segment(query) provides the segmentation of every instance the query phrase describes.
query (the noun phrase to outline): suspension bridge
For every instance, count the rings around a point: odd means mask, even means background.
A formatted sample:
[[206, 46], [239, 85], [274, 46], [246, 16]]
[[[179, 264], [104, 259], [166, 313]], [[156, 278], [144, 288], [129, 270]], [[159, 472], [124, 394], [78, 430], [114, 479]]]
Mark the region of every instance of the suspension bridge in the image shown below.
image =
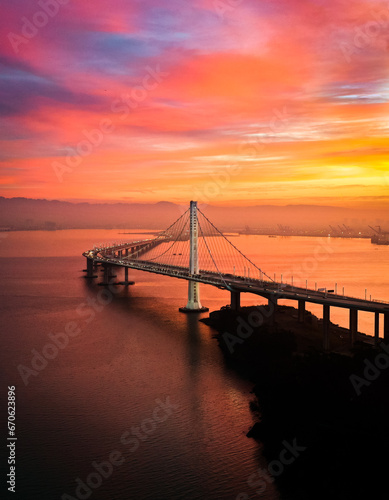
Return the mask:
[[271, 321], [275, 322], [277, 303], [280, 299], [295, 300], [298, 304], [298, 320], [303, 322], [307, 302], [323, 305], [323, 348], [329, 350], [330, 307], [337, 307], [349, 309], [349, 322], [351, 345], [357, 340], [358, 326], [358, 311], [367, 311], [375, 314], [374, 329], [374, 337], [377, 344], [379, 337], [380, 315], [384, 320], [384, 341], [389, 340], [389, 303], [344, 296], [321, 290], [313, 290], [278, 282], [273, 279], [237, 248], [206, 216], [197, 206], [197, 202], [191, 200], [190, 207], [173, 224], [154, 238], [116, 244], [108, 246], [100, 245], [83, 253], [87, 260], [86, 278], [97, 278], [96, 266], [101, 265], [103, 269], [103, 285], [113, 284], [115, 269], [124, 268], [124, 281], [115, 284], [129, 285], [134, 283], [128, 280], [129, 268], [168, 276], [188, 281], [188, 299], [186, 305], [179, 309], [183, 312], [204, 312], [209, 310], [200, 303], [200, 283], [211, 285], [230, 292], [232, 310], [240, 310], [240, 293], [252, 293], [266, 298], [272, 311]]

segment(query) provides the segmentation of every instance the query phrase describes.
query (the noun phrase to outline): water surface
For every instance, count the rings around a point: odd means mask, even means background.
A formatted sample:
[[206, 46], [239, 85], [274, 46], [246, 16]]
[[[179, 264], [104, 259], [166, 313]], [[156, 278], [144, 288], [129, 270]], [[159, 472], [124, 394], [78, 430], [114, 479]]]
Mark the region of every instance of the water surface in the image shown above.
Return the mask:
[[[101, 463], [117, 450], [123, 460], [91, 495], [92, 499], [126, 500], [131, 499], [236, 499], [241, 492], [249, 498], [260, 497], [246, 480], [256, 471], [267, 466], [259, 445], [245, 436], [253, 421], [249, 407], [251, 384], [241, 379], [227, 367], [210, 329], [198, 321], [199, 315], [184, 315], [177, 310], [186, 303], [187, 281], [130, 270], [135, 287], [118, 287], [113, 294], [84, 278], [85, 263], [80, 253], [99, 242], [123, 240], [117, 231], [83, 231], [31, 232], [7, 233], [0, 245], [2, 286], [0, 307], [3, 320], [1, 339], [2, 377], [3, 387], [14, 384], [17, 388], [17, 498], [39, 500], [60, 498], [65, 492], [76, 498], [76, 478], [85, 480], [94, 469], [93, 462]], [[364, 297], [365, 291], [375, 299], [389, 300], [389, 247], [376, 247], [366, 240], [302, 238], [269, 238], [265, 236], [234, 237], [234, 244], [272, 276], [299, 285], [333, 288], [337, 282], [339, 292], [344, 285], [346, 294]], [[68, 339], [68, 345], [58, 351], [42, 370], [22, 380], [17, 367], [21, 365], [30, 368], [35, 352], [42, 353], [52, 341], [49, 335], [63, 333], [72, 321], [80, 333]], [[202, 303], [214, 311], [229, 302], [229, 293], [209, 286], [201, 286]], [[171, 403], [172, 409], [165, 421], [157, 422], [152, 418], [161, 401]], [[361, 313], [359, 319], [360, 330], [372, 334], [373, 314]], [[348, 324], [348, 312], [332, 308], [331, 320], [344, 326]], [[279, 499], [274, 484], [269, 484], [260, 498]], [[262, 303], [260, 297], [243, 293], [242, 304]], [[131, 235], [131, 239], [142, 239], [145, 234]], [[321, 314], [320, 306], [311, 309]], [[135, 438], [139, 431], [145, 439]]]

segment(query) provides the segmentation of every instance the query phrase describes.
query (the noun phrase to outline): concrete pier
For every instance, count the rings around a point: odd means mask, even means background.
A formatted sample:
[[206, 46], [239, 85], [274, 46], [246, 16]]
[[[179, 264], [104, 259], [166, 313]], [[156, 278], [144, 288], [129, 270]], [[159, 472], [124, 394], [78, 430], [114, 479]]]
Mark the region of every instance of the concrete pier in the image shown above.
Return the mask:
[[385, 342], [389, 342], [389, 312], [385, 312], [384, 315], [384, 340]]
[[329, 328], [330, 324], [330, 307], [328, 304], [324, 304], [323, 307], [323, 349], [327, 352], [330, 348]]
[[103, 282], [108, 284], [110, 279], [111, 278], [113, 273], [112, 272], [112, 267], [110, 266], [105, 265], [104, 267], [103, 265]]
[[269, 316], [271, 326], [274, 326], [276, 322], [277, 299], [277, 298], [278, 297], [271, 295], [273, 296], [268, 297], [268, 306], [270, 314], [270, 318]]
[[377, 346], [379, 341], [379, 328], [380, 316], [379, 312], [375, 312], [374, 314], [375, 314], [374, 333], [374, 345]]
[[129, 281], [128, 278], [128, 272], [129, 268], [128, 267], [124, 267], [124, 281], [119, 282], [118, 284], [127, 286], [132, 285], [136, 284], [135, 283], [134, 281]]
[[87, 258], [86, 257], [87, 265], [87, 270], [86, 268], [87, 273], [85, 277], [88, 278], [96, 278], [97, 276], [95, 273], [94, 263], [93, 259]]
[[199, 282], [189, 281], [188, 284], [188, 301], [186, 307], [181, 307], [178, 309], [182, 312], [206, 312], [210, 309], [202, 306], [200, 301], [199, 290]]
[[240, 292], [231, 291], [231, 309], [235, 311], [238, 311], [240, 308]]
[[358, 310], [356, 309], [350, 309], [349, 325], [350, 333], [350, 338], [351, 346], [353, 346], [357, 338], [358, 326]]
[[117, 276], [113, 274], [113, 266], [103, 264], [103, 281], [98, 285], [105, 286], [111, 284], [113, 278]]
[[298, 321], [302, 323], [304, 322], [305, 314], [305, 301], [303, 300], [298, 300]]

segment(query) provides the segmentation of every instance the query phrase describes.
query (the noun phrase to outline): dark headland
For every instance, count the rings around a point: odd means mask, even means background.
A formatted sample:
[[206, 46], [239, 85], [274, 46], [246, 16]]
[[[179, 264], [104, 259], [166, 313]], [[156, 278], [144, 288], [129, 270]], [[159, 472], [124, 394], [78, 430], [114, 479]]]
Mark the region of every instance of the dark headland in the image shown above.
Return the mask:
[[283, 499], [389, 499], [388, 465], [389, 433], [389, 348], [382, 342], [374, 348], [373, 338], [359, 333], [357, 343], [351, 349], [349, 335], [347, 330], [331, 324], [331, 352], [323, 352], [320, 319], [307, 312], [304, 323], [299, 323], [296, 309], [285, 306], [278, 307], [274, 325], [266, 306], [243, 307], [237, 312], [225, 307], [201, 320], [219, 332], [215, 336], [229, 366], [254, 383], [252, 409], [257, 421], [247, 435], [257, 440], [268, 463], [268, 469], [259, 471], [248, 480], [249, 499], [262, 497], [268, 482], [275, 481]]

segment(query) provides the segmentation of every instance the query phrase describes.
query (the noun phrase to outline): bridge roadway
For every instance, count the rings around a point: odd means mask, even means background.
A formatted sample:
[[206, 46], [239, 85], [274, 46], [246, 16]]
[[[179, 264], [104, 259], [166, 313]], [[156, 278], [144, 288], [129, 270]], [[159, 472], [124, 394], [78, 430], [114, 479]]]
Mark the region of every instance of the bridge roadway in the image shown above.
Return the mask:
[[[329, 349], [330, 307], [337, 307], [349, 309], [350, 313], [350, 323], [351, 343], [353, 344], [357, 337], [358, 323], [358, 311], [367, 311], [375, 314], [375, 340], [377, 344], [379, 337], [379, 315], [384, 314], [384, 339], [389, 341], [389, 303], [367, 300], [314, 290], [307, 289], [286, 284], [229, 274], [221, 275], [217, 272], [202, 270], [196, 275], [191, 275], [186, 267], [163, 264], [150, 261], [131, 258], [130, 249], [133, 254], [143, 250], [148, 251], [150, 242], [134, 242], [134, 244], [123, 246], [111, 247], [107, 249], [84, 252], [90, 270], [90, 264], [99, 263], [105, 268], [104, 280], [107, 285], [112, 274], [110, 270], [114, 267], [124, 267], [126, 278], [124, 283], [128, 283], [128, 269], [135, 269], [206, 284], [230, 291], [231, 295], [231, 305], [232, 309], [238, 310], [240, 306], [240, 293], [250, 293], [262, 296], [268, 299], [269, 306], [273, 306], [274, 311], [278, 300], [283, 299], [298, 301], [298, 313], [299, 321], [304, 321], [305, 303], [314, 303], [323, 305], [323, 344], [325, 349]], [[122, 256], [124, 248], [129, 255]], [[118, 255], [114, 255], [116, 251]]]

